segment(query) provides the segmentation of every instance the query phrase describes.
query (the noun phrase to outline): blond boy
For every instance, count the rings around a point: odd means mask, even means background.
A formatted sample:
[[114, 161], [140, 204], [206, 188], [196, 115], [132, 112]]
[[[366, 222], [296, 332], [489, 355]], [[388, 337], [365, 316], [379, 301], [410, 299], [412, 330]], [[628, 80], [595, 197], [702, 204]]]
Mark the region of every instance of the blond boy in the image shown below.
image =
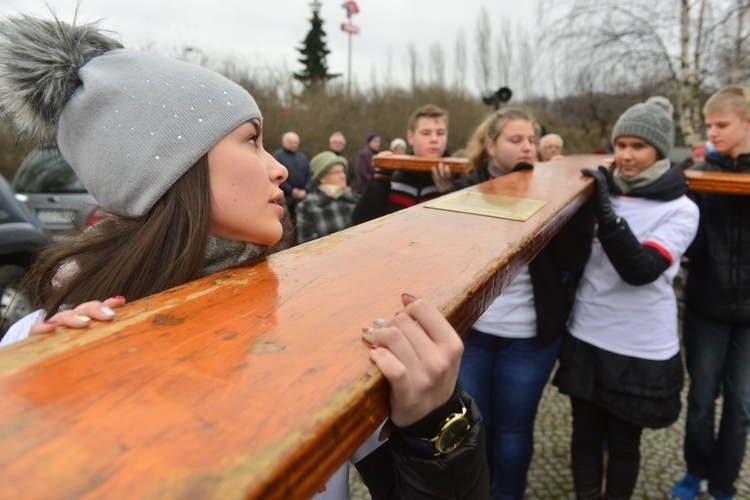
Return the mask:
[[[701, 219], [697, 236], [688, 253], [689, 259], [684, 334], [687, 368], [691, 379], [689, 393], [684, 448], [687, 474], [672, 490], [672, 498], [697, 499], [701, 488], [707, 482], [709, 492], [714, 499], [732, 499], [736, 493], [735, 483], [743, 460], [750, 422], [750, 196], [709, 193], [701, 193], [696, 200], [701, 210]], [[709, 98], [703, 109], [708, 139], [713, 146], [704, 163], [696, 166], [696, 170], [750, 174], [750, 88], [737, 86], [722, 89]], [[714, 403], [720, 392], [724, 397], [718, 433], [714, 431]]]

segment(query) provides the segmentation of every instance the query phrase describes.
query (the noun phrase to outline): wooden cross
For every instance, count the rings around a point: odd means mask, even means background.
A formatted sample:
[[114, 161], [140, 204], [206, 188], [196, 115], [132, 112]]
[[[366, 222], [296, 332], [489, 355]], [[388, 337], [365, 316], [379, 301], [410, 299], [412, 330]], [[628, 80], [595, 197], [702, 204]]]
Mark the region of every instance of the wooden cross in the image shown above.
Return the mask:
[[38, 336], [0, 350], [0, 495], [4, 498], [47, 498], [125, 496], [136, 498], [273, 498], [310, 497], [388, 415], [388, 387], [379, 371], [368, 359], [368, 346], [361, 340], [361, 328], [377, 317], [388, 317], [400, 309], [400, 293], [407, 292], [431, 300], [462, 334], [590, 196], [592, 182], [578, 171], [597, 166], [601, 156], [569, 156], [565, 160], [538, 164], [533, 171], [522, 171], [467, 189], [471, 192], [547, 202], [524, 222], [429, 208], [419, 205], [288, 250], [247, 268], [228, 270], [126, 305], [112, 323], [97, 324], [88, 329]]

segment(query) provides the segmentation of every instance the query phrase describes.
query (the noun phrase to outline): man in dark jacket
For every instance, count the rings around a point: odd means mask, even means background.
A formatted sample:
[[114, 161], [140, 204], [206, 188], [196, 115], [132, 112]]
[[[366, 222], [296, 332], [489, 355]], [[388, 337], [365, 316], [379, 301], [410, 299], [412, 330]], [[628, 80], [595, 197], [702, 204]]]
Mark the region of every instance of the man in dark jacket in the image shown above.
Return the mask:
[[[708, 481], [708, 489], [713, 498], [732, 498], [736, 491], [734, 487], [744, 456], [750, 422], [750, 196], [701, 192], [695, 199], [700, 208], [700, 222], [697, 235], [687, 254], [689, 259], [684, 326], [684, 338], [687, 368], [691, 379], [689, 391], [684, 450], [688, 473], [672, 490], [672, 499], [696, 499], [702, 482]], [[750, 174], [750, 87], [728, 87], [719, 91], [708, 100], [703, 110], [708, 138], [715, 148], [695, 170]], [[720, 393], [724, 397], [719, 432], [715, 434], [715, 401]]]
[[312, 173], [308, 159], [303, 153], [299, 152], [300, 139], [298, 134], [290, 131], [285, 133], [282, 137], [282, 147], [273, 153], [273, 157], [280, 163], [286, 167], [288, 171], [288, 178], [279, 186], [284, 193], [285, 203], [288, 208], [291, 220], [294, 222], [297, 203], [304, 199], [311, 190], [313, 186], [312, 179]]

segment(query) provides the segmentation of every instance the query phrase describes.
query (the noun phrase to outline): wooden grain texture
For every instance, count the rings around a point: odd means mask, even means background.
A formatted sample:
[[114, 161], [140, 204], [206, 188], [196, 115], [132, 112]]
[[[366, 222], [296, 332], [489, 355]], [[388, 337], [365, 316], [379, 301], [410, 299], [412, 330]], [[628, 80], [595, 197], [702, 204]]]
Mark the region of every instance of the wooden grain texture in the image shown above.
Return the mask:
[[686, 170], [685, 173], [689, 183], [689, 189], [692, 191], [750, 195], [750, 175], [741, 173], [709, 172]]
[[590, 195], [591, 180], [580, 176], [579, 168], [596, 166], [600, 156], [572, 156], [564, 161], [539, 164], [534, 171], [518, 172], [472, 188], [481, 192], [548, 200], [526, 223], [457, 213], [417, 206], [282, 252], [251, 267], [226, 271], [132, 303], [120, 310], [115, 321], [76, 331], [32, 338], [0, 350], [0, 498], [303, 498], [312, 495], [387, 416], [387, 385], [368, 357], [368, 347], [361, 339], [361, 328], [376, 317], [388, 317], [400, 309], [400, 294], [406, 291], [433, 301], [459, 331], [464, 332], [533, 256]]
[[372, 163], [374, 167], [386, 170], [400, 170], [422, 172], [430, 172], [432, 168], [440, 163], [447, 165], [452, 173], [457, 174], [461, 174], [467, 171], [469, 164], [468, 159], [445, 157], [438, 158], [430, 157], [420, 157], [409, 155], [381, 155], [373, 156]]

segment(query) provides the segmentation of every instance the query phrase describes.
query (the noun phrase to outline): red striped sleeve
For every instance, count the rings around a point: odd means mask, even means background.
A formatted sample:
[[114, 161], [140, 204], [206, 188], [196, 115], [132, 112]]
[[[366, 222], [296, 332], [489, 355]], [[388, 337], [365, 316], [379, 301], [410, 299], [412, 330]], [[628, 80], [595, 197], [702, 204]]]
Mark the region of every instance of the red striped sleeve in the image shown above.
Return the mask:
[[674, 261], [673, 257], [668, 250], [659, 244], [653, 241], [646, 241], [642, 245], [651, 247], [655, 249], [665, 257], [668, 260], [670, 267]]

